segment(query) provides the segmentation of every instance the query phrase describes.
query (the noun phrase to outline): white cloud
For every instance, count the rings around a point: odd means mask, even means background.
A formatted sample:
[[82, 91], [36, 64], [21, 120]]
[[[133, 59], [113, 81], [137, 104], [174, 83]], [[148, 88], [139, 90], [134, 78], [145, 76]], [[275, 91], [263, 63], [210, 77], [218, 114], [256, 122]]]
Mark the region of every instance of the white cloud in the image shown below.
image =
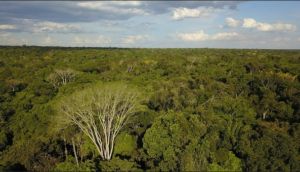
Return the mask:
[[24, 45], [22, 44], [28, 44], [28, 40], [26, 39], [16, 39], [10, 38], [12, 39], [7, 39], [8, 43], [12, 45], [22, 45], [20, 44]]
[[212, 40], [234, 40], [243, 39], [244, 37], [244, 36], [234, 32], [235, 33], [219, 33], [211, 37]]
[[133, 7], [137, 7], [143, 4], [139, 1], [99, 1], [97, 2], [81, 2], [77, 3], [77, 7], [78, 6], [91, 9], [113, 9], [114, 6], [118, 6], [122, 7], [124, 6]]
[[196, 9], [180, 8], [179, 9], [175, 9], [174, 14], [173, 12], [173, 17], [170, 19], [175, 20], [181, 20], [185, 18], [196, 18], [200, 16], [200, 11], [197, 9]]
[[30, 29], [34, 32], [37, 33], [45, 32], [50, 33], [72, 33], [81, 32], [83, 30], [82, 26], [75, 24], [66, 24], [51, 22], [46, 21], [44, 22], [39, 22], [32, 25], [34, 26]]
[[16, 29], [17, 27], [13, 25], [0, 25], [0, 30], [5, 30], [12, 29]]
[[51, 38], [51, 37], [48, 36], [40, 42], [43, 44], [48, 45], [57, 45], [60, 43], [58, 41]]
[[138, 43], [142, 43], [148, 41], [152, 41], [154, 40], [151, 36], [147, 35], [138, 35], [136, 36], [128, 36], [124, 38], [122, 38], [122, 42], [126, 44], [132, 44], [138, 42]]
[[235, 32], [233, 33], [219, 33], [212, 36], [208, 36], [210, 35], [204, 33], [204, 31], [200, 30], [202, 31], [200, 31], [193, 33], [187, 33], [181, 34], [183, 33], [170, 34], [170, 36], [172, 36], [176, 39], [174, 40], [189, 41], [196, 41], [213, 40], [240, 40], [246, 37], [242, 35]]
[[244, 20], [242, 27], [243, 28], [257, 28], [257, 30], [262, 31], [280, 31], [285, 32], [290, 31], [294, 31], [298, 28], [295, 25], [289, 24], [280, 23], [272, 24], [258, 22], [251, 18], [242, 19]]
[[264, 41], [259, 41], [256, 43], [262, 44], [266, 44], [266, 42]]
[[152, 36], [146, 35], [129, 36], [123, 37], [106, 37], [101, 35], [96, 38], [91, 38], [83, 39], [76, 36], [71, 43], [73, 45], [82, 45], [87, 44], [92, 45], [90, 44], [105, 46], [110, 46], [110, 44], [117, 45], [122, 45], [119, 43], [127, 44], [131, 44], [138, 43], [136, 44], [143, 43], [148, 41], [152, 41], [154, 40]]
[[53, 41], [49, 36], [45, 38], [42, 42], [44, 44], [49, 44], [53, 43]]
[[151, 36], [147, 35], [139, 35], [135, 36], [135, 39], [140, 41], [153, 40], [153, 38]]
[[295, 25], [289, 24], [278, 23], [274, 24], [270, 25], [272, 24], [262, 23], [257, 29], [260, 31], [281, 31], [285, 32], [290, 31], [294, 31], [298, 28]]
[[12, 21], [15, 23], [17, 23], [18, 27], [15, 26], [14, 28], [18, 30], [16, 31], [23, 32], [28, 32], [36, 34], [53, 33], [79, 33], [84, 32], [84, 30], [82, 26], [78, 24], [69, 24], [52, 22], [48, 21], [44, 21], [33, 19], [22, 19], [18, 18], [18, 19], [13, 18]]
[[9, 37], [11, 35], [8, 33], [4, 33], [6, 34], [1, 34], [0, 37]]
[[84, 41], [80, 38], [76, 36], [75, 38], [74, 36], [74, 41], [71, 42], [71, 44], [82, 44], [83, 42]]
[[281, 41], [282, 38], [281, 37], [277, 37], [272, 40], [277, 42], [280, 41]]
[[300, 41], [300, 37], [296, 40], [299, 41]]
[[219, 28], [234, 28], [239, 27], [239, 23], [241, 19], [234, 19], [229, 17], [225, 19], [226, 24], [224, 25], [218, 25]]
[[[111, 42], [112, 42], [110, 38], [105, 37], [101, 35], [97, 38], [93, 39], [84, 39], [84, 43], [89, 44], [107, 44]], [[81, 41], [80, 37], [78, 40], [79, 41]]]
[[276, 42], [283, 41], [290, 41], [290, 38], [284, 37], [276, 37], [272, 40]]
[[0, 44], [3, 45], [19, 45], [28, 44], [28, 40], [23, 38], [24, 39], [17, 39], [11, 38], [9, 33], [4, 34], [0, 35]]
[[[201, 8], [211, 8], [217, 10], [223, 10], [227, 7], [232, 10], [237, 8], [237, 5], [245, 2], [237, 1], [225, 1], [221, 2], [213, 1], [178, 1], [174, 2], [170, 1], [121, 1], [117, 0], [115, 1], [66, 1], [51, 3], [53, 2], [26, 2], [14, 3], [0, 2], [1, 13], [5, 14], [7, 15], [1, 15], [0, 17], [5, 18], [9, 17], [12, 18], [23, 18], [52, 21], [53, 22], [65, 23], [76, 22], [92, 22], [104, 19], [120, 21], [118, 20], [127, 20], [134, 16], [147, 15], [163, 15], [168, 14], [177, 8], [183, 7], [192, 9]], [[35, 11], [45, 11], [45, 13], [41, 15], [33, 15]]]
[[129, 36], [127, 38], [123, 38], [123, 43], [127, 44], [131, 44], [135, 43], [135, 41], [133, 37]]
[[225, 19], [226, 23], [226, 26], [236, 28], [234, 27], [238, 27], [239, 21], [240, 20], [236, 20], [232, 18], [227, 18]]
[[176, 38], [174, 39], [179, 39], [185, 41], [201, 41], [209, 39], [209, 35], [205, 34], [201, 29], [200, 31], [193, 33], [186, 33], [184, 34], [180, 33], [172, 34], [170, 35]]
[[205, 17], [210, 16], [213, 11], [214, 10], [208, 9], [204, 10], [194, 9], [182, 8], [178, 8], [173, 11], [173, 17], [170, 19], [175, 20], [183, 20], [185, 18], [194, 18]]
[[[89, 9], [98, 10], [112, 13], [128, 15], [128, 14], [141, 15], [148, 15], [148, 14], [145, 10], [136, 8], [134, 7], [141, 5], [141, 2], [135, 1], [121, 2], [115, 1], [109, 2], [111, 1], [101, 1], [97, 2], [81, 2], [77, 3], [77, 6]], [[131, 6], [131, 8], [122, 8], [122, 7], [123, 6]], [[121, 7], [119, 7], [117, 6], [121, 6]]]
[[121, 6], [140, 6], [142, 3], [139, 1], [110, 1], [105, 3], [109, 3]]
[[242, 19], [244, 20], [243, 26], [242, 24], [242, 28], [255, 28], [259, 26], [259, 22], [257, 22], [253, 19], [251, 18]]
[[249, 40], [251, 41], [240, 41], [241, 44], [250, 45], [264, 44], [266, 44], [266, 41], [257, 40], [255, 41]]

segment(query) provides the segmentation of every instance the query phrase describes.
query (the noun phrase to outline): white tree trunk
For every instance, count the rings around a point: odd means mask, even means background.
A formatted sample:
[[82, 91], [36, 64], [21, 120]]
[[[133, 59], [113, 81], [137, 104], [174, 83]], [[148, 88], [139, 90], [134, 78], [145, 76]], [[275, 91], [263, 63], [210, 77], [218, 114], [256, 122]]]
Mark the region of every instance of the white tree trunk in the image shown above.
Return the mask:
[[263, 122], [265, 120], [267, 113], [269, 110], [268, 108], [262, 115]]
[[72, 137], [72, 142], [74, 154], [76, 160], [77, 166], [79, 166], [78, 159], [76, 151], [75, 143], [73, 138]]
[[136, 105], [138, 104], [138, 95], [135, 90], [131, 90], [131, 89], [123, 85], [116, 85], [112, 84], [112, 85], [86, 90], [83, 91], [66, 98], [60, 103], [58, 108], [60, 113], [66, 117], [61, 116], [59, 120], [69, 120], [69, 122], [74, 124], [77, 126], [91, 139], [103, 160], [110, 160], [112, 156], [115, 138], [131, 116], [134, 114]]

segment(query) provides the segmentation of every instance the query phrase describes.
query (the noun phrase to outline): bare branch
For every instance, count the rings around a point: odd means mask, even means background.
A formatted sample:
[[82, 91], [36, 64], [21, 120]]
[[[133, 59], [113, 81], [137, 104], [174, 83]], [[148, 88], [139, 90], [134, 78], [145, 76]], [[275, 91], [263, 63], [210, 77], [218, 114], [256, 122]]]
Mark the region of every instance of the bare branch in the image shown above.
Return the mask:
[[[58, 105], [58, 111], [60, 115], [60, 120], [68, 121], [79, 127], [93, 142], [100, 154], [103, 160], [110, 160], [112, 156], [115, 139], [128, 120], [135, 112], [136, 107], [139, 102], [138, 93], [134, 90], [125, 85], [110, 84], [108, 85], [89, 89], [75, 93], [72, 95], [63, 99]], [[60, 122], [64, 121], [57, 121]]]
[[21, 82], [19, 80], [15, 79], [7, 79], [6, 82], [6, 84], [12, 88], [13, 92], [14, 92], [18, 84], [19, 85]]
[[51, 73], [46, 79], [46, 81], [50, 83], [56, 88], [57, 85], [59, 81], [58, 75], [55, 73]]
[[75, 75], [76, 77], [77, 72], [69, 68], [65, 70], [59, 69], [55, 69], [54, 72], [58, 75], [59, 75], [61, 79], [61, 83], [64, 85], [66, 85], [66, 84], [75, 80]]

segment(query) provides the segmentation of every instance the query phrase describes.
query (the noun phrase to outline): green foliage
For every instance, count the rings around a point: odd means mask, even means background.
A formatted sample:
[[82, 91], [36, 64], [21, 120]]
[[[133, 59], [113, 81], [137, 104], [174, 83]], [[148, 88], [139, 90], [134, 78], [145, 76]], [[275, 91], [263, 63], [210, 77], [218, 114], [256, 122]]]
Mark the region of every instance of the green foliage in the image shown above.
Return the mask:
[[3, 151], [7, 145], [8, 143], [8, 141], [7, 136], [5, 132], [1, 132], [0, 135], [0, 151]]
[[123, 160], [118, 157], [114, 157], [112, 160], [108, 161], [102, 161], [100, 162], [100, 166], [103, 171], [143, 171], [138, 168], [140, 168], [135, 162], [129, 161], [125, 159]]
[[[51, 169], [55, 171], [136, 171], [140, 170], [161, 171], [299, 171], [300, 117], [300, 67], [300, 50], [218, 49], [137, 49], [103, 48], [40, 47], [32, 46], [20, 47], [0, 46], [0, 171], [47, 171]], [[55, 131], [53, 117], [56, 109], [54, 105], [62, 98], [84, 89], [93, 87], [98, 84], [108, 84], [112, 82], [121, 83], [129, 83], [143, 93], [142, 102], [143, 110], [134, 115], [116, 138], [114, 154], [110, 161], [99, 161], [99, 154], [93, 142], [75, 127], [64, 126], [64, 130]], [[76, 71], [68, 84], [62, 84], [55, 73], [59, 69]], [[79, 163], [78, 168], [75, 157], [75, 152]]]
[[130, 135], [125, 133], [122, 133], [118, 135], [115, 140], [116, 143], [114, 149], [114, 154], [119, 154], [123, 156], [130, 156], [134, 150], [134, 149], [136, 146], [134, 142], [133, 136]]
[[174, 170], [178, 170], [180, 165], [178, 155], [184, 152], [182, 148], [195, 139], [198, 140], [201, 136], [205, 134], [206, 130], [205, 126], [200, 122], [196, 115], [191, 117], [189, 122], [182, 114], [172, 112], [174, 111], [169, 111], [167, 114], [157, 119], [150, 129], [147, 130], [143, 140], [143, 147], [147, 150], [150, 160], [159, 161], [159, 168], [163, 171]]
[[216, 163], [209, 164], [208, 167], [207, 171], [242, 171], [242, 162], [239, 158], [235, 157], [235, 155], [231, 152], [226, 152], [226, 153], [221, 151], [221, 152], [218, 153], [217, 156], [225, 156], [220, 154], [221, 153], [225, 153], [226, 157], [227, 155], [226, 160], [222, 163], [222, 166]]
[[79, 166], [77, 166], [75, 158], [72, 156], [68, 156], [64, 162], [56, 164], [51, 170], [52, 171], [96, 171], [96, 167], [94, 163], [95, 162], [89, 161], [91, 160], [84, 162], [80, 163]]

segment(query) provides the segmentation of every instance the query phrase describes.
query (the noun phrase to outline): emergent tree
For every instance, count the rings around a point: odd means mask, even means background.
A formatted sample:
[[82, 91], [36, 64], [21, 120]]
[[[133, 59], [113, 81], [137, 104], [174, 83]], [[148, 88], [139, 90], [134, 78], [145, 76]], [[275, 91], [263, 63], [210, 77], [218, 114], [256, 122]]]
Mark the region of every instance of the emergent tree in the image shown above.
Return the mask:
[[61, 77], [61, 82], [64, 86], [65, 85], [70, 82], [74, 80], [77, 73], [77, 72], [72, 69], [69, 68], [65, 70], [59, 69], [55, 69], [54, 72]]
[[138, 105], [139, 101], [137, 90], [134, 89], [122, 84], [108, 84], [87, 89], [73, 94], [62, 99], [58, 104], [57, 108], [59, 115], [57, 119], [60, 124], [73, 124], [77, 126], [89, 137], [96, 147], [103, 160], [110, 160], [112, 156], [115, 139], [120, 131], [136, 111], [136, 106]]

